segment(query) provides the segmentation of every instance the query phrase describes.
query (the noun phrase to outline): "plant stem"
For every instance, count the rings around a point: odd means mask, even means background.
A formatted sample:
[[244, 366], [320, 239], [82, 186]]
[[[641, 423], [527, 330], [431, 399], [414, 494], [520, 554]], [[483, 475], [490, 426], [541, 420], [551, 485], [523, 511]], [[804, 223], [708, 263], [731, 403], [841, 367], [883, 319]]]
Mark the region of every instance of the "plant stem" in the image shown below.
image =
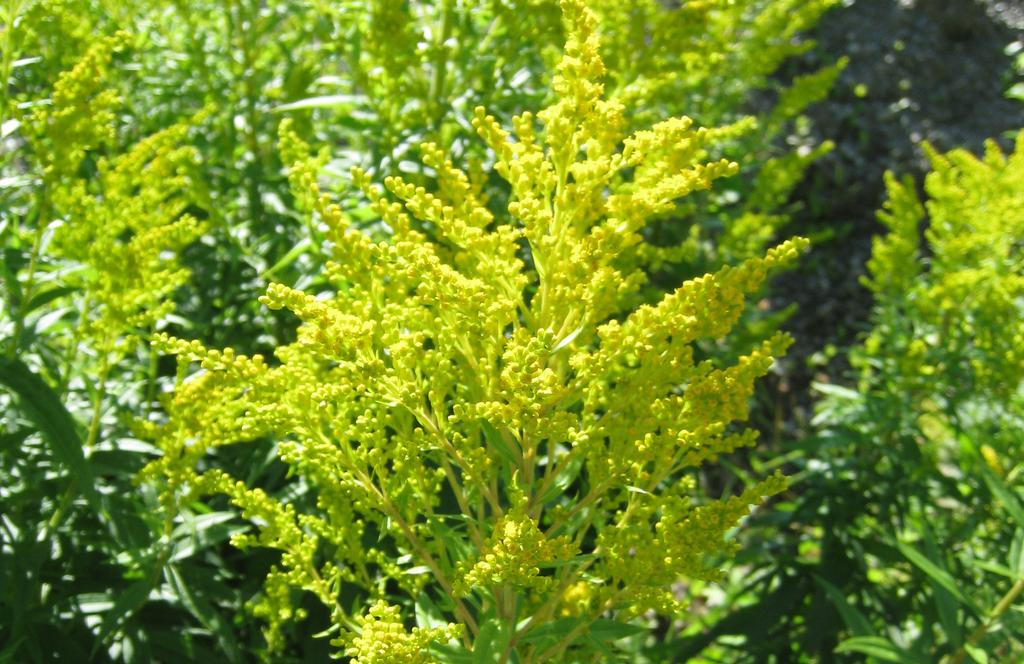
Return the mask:
[[6, 117], [8, 102], [8, 91], [10, 76], [13, 66], [13, 35], [14, 23], [21, 10], [21, 0], [8, 0], [6, 8], [6, 14], [4, 18], [4, 24], [3, 54], [0, 63], [0, 127], [2, 127], [7, 118]]
[[540, 662], [545, 662], [554, 661], [554, 658], [559, 655], [572, 644], [575, 639], [606, 611], [614, 607], [615, 603], [624, 591], [620, 589], [617, 592], [604, 602], [588, 616], [587, 620], [583, 621], [567, 634], [558, 642], [538, 655], [535, 661]]
[[[468, 627], [471, 634], [475, 637], [479, 630], [477, 623], [462, 601], [455, 596], [452, 585], [443, 571], [382, 488], [373, 483], [372, 479], [361, 469], [353, 465], [353, 469], [366, 490], [374, 495], [382, 507], [385, 514], [395, 522], [415, 552], [429, 568], [444, 591], [453, 600], [455, 613], [464, 624]], [[469, 647], [468, 635], [464, 635], [464, 640]]]
[[26, 280], [21, 299], [15, 314], [14, 331], [10, 345], [7, 350], [9, 358], [13, 359], [17, 354], [20, 344], [20, 339], [23, 332], [27, 306], [31, 301], [34, 291], [36, 270], [44, 233], [48, 224], [46, 220], [48, 216], [49, 197], [44, 185], [40, 200], [36, 231], [35, 231]]
[[447, 67], [447, 57], [448, 53], [446, 43], [451, 36], [454, 7], [454, 0], [444, 0], [442, 6], [442, 20], [441, 27], [436, 36], [435, 47], [436, 51], [430, 93], [435, 115], [434, 120], [434, 131], [439, 135], [447, 105], [443, 100], [445, 94]]
[[[145, 410], [147, 414], [152, 412], [156, 399], [157, 381], [157, 377], [159, 361], [159, 355], [151, 342], [149, 345], [149, 363], [147, 381], [146, 403]], [[150, 339], [156, 331], [155, 326], [151, 334]]]
[[452, 586], [437, 563], [399, 513], [390, 500], [381, 494], [386, 513], [395, 521], [416, 553], [422, 558], [424, 562], [430, 569], [445, 592], [454, 602], [455, 612], [461, 621], [469, 627], [470, 633], [475, 637], [479, 631], [476, 621], [460, 599], [455, 596]]
[[957, 651], [947, 658], [946, 664], [961, 664], [967, 655], [967, 648], [975, 645], [991, 630], [995, 623], [1012, 605], [1024, 592], [1024, 578], [1020, 578], [1000, 600], [991, 611], [987, 619], [972, 632], [965, 643], [960, 646]]
[[63, 399], [69, 387], [73, 367], [84, 332], [84, 329], [87, 322], [87, 315], [91, 308], [91, 300], [88, 290], [83, 298], [79, 318], [70, 342], [64, 354], [63, 361], [63, 369], [59, 377], [59, 381], [57, 387], [58, 395]]
[[504, 513], [496, 492], [490, 489], [473, 474], [465, 460], [443, 432], [430, 414], [421, 411], [411, 410], [413, 414], [422, 425], [433, 434], [444, 450], [469, 476], [471, 481], [475, 483], [478, 489], [490, 505], [495, 514], [500, 517]]
[[442, 459], [442, 465], [450, 486], [451, 487], [461, 511], [467, 519], [466, 523], [475, 546], [481, 551], [484, 547], [484, 543], [479, 530], [474, 520], [475, 516], [471, 508], [466, 501], [464, 492], [450, 464], [446, 459]]
[[96, 391], [93, 402], [93, 413], [89, 429], [88, 436], [85, 442], [85, 448], [87, 452], [92, 449], [96, 442], [98, 437], [101, 420], [102, 408], [102, 402], [105, 395], [105, 388], [110, 369], [109, 358], [109, 353], [104, 349], [100, 369], [97, 380]]

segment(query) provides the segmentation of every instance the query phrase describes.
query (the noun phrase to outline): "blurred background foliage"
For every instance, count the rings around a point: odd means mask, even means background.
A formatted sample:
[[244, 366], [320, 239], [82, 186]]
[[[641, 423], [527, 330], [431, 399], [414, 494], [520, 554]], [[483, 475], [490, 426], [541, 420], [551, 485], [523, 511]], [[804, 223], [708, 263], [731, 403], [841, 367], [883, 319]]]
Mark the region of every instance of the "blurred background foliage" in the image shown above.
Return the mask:
[[[1022, 432], [1024, 158], [1005, 134], [1024, 125], [1018, 100], [1024, 14], [1012, 4], [972, 0], [756, 0], [736, 2], [597, 1], [609, 95], [625, 104], [630, 129], [683, 113], [706, 127], [728, 127], [709, 152], [739, 162], [740, 174], [692, 197], [648, 232], [657, 249], [640, 257], [650, 276], [650, 299], [683, 280], [760, 253], [778, 235], [809, 234], [818, 247], [797, 271], [778, 280], [735, 335], [703, 351], [732, 358], [784, 325], [798, 340], [797, 351], [755, 399], [764, 447], [700, 478], [713, 495], [737, 491], [754, 476], [779, 467], [794, 477], [792, 490], [736, 533], [744, 547], [725, 585], [681, 587], [693, 599], [690, 615], [619, 642], [626, 661], [1014, 661], [1022, 656], [1020, 602], [1024, 572], [1024, 513], [1019, 449]], [[157, 451], [138, 437], [138, 418], [159, 417], [159, 400], [178, 368], [149, 349], [150, 334], [164, 331], [245, 352], [265, 352], [291, 339], [293, 325], [256, 302], [270, 280], [315, 290], [326, 235], [307, 202], [293, 198], [288, 177], [316, 177], [357, 223], [373, 219], [346, 176], [352, 165], [426, 185], [433, 174], [419, 164], [421, 142], [443, 144], [498, 207], [506, 196], [468, 122], [478, 104], [502, 121], [544, 105], [564, 34], [556, 0], [199, 0], [192, 2], [96, 0], [1, 0], [0, 5], [0, 352], [0, 661], [253, 661], [266, 648], [247, 606], [273, 559], [269, 554], [241, 555], [226, 540], [245, 527], [225, 504], [194, 505], [166, 532], [154, 496], [133, 477]], [[278, 496], [290, 486], [269, 442], [219, 451], [218, 465]], [[294, 632], [288, 661], [322, 661], [327, 642]]]

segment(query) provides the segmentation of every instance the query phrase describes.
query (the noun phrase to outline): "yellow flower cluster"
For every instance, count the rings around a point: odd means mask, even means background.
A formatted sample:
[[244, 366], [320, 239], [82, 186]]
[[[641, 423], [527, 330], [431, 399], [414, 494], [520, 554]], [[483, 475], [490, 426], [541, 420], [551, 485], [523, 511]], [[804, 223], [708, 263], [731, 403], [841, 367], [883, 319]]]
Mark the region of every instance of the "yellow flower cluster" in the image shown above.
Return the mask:
[[289, 184], [296, 197], [296, 206], [299, 211], [311, 216], [315, 209], [319, 192], [316, 182], [317, 173], [321, 170], [329, 159], [329, 153], [325, 150], [314, 157], [310, 157], [310, 146], [300, 138], [294, 129], [291, 118], [287, 118], [279, 125], [279, 152], [283, 163], [287, 165]]
[[402, 622], [398, 608], [380, 600], [370, 608], [366, 615], [358, 617], [359, 632], [344, 653], [351, 658], [354, 664], [426, 664], [432, 660], [425, 651], [429, 643], [436, 641], [444, 642], [457, 637], [459, 630], [453, 627], [428, 629], [414, 628], [410, 632], [406, 630]]
[[188, 271], [177, 261], [178, 253], [202, 234], [203, 225], [185, 211], [191, 201], [192, 171], [197, 161], [195, 149], [181, 146], [189, 128], [184, 125], [178, 125], [142, 140], [125, 153], [110, 160], [101, 159], [97, 166], [97, 174], [88, 185], [83, 181], [64, 181], [52, 193], [54, 208], [64, 214], [66, 221], [57, 229], [52, 248], [55, 253], [90, 267], [90, 271], [77, 277], [92, 304], [86, 335], [91, 338], [109, 342], [100, 345], [111, 352], [119, 347], [122, 335], [150, 329], [175, 308], [171, 296], [188, 278]]
[[[1001, 396], [1015, 394], [1024, 378], [1024, 317], [1020, 303], [1024, 294], [1024, 265], [1018, 240], [1024, 233], [1024, 210], [1019, 192], [1024, 184], [1024, 134], [1019, 134], [1014, 153], [1006, 157], [995, 143], [990, 141], [982, 159], [958, 149], [944, 155], [926, 147], [933, 169], [923, 184], [929, 199], [922, 205], [910, 180], [899, 181], [888, 175], [889, 200], [879, 217], [891, 232], [875, 240], [867, 284], [874, 292], [881, 318], [893, 324], [878, 326], [866, 343], [867, 353], [893, 359], [901, 367], [890, 374], [904, 380], [907, 391], [929, 394], [928, 384], [940, 376], [964, 389]], [[926, 265], [922, 259], [920, 223], [927, 217], [928, 227], [924, 234], [929, 256]]]
[[[606, 613], [626, 617], [646, 607], [674, 614], [681, 604], [665, 587], [684, 574], [713, 578], [707, 556], [731, 549], [722, 538], [752, 506], [785, 486], [773, 477], [739, 495], [718, 500], [697, 498], [688, 469], [755, 440], [734, 425], [745, 418], [753, 383], [787, 347], [787, 337], [773, 337], [731, 366], [696, 359], [693, 343], [726, 335], [743, 313], [744, 301], [772, 271], [791, 263], [808, 243], [796, 238], [741, 264], [689, 281], [654, 305], [636, 306], [646, 276], [638, 264], [643, 228], [680, 199], [737, 170], [732, 162], [708, 158], [705, 146], [724, 130], [698, 128], [689, 118], [676, 118], [633, 133], [626, 131], [622, 105], [605, 97], [595, 17], [583, 0], [562, 0], [569, 36], [554, 82], [555, 100], [546, 110], [514, 118], [512, 132], [479, 108], [472, 123], [493, 153], [494, 170], [509, 183], [507, 212], [489, 207], [477, 180], [462, 172], [435, 143], [420, 147], [435, 180], [429, 188], [391, 176], [380, 190], [360, 169], [352, 177], [380, 220], [373, 235], [358, 231], [301, 167], [292, 182], [327, 227], [332, 260], [324, 269], [331, 291], [317, 296], [282, 284], [270, 285], [261, 303], [293, 312], [301, 323], [295, 343], [277, 348], [272, 361], [161, 336], [158, 347], [200, 367], [167, 401], [168, 421], [148, 429], [166, 455], [146, 468], [145, 477], [160, 480], [167, 509], [209, 493], [224, 493], [260, 526], [260, 534], [238, 542], [282, 550], [282, 566], [270, 576], [262, 612], [272, 629], [295, 617], [283, 586], [309, 591], [330, 607], [335, 626], [349, 635], [346, 654], [360, 661], [418, 661], [427, 643], [457, 635], [470, 647], [497, 620], [520, 640], [563, 611], [578, 611], [583, 625]], [[262, 437], [276, 439], [279, 456], [316, 499], [301, 508], [275, 500], [207, 467], [211, 449]], [[400, 612], [424, 593], [434, 595], [450, 628], [406, 632]], [[371, 609], [363, 618], [351, 618], [336, 602], [341, 583]], [[559, 653], [536, 653], [536, 662]]]
[[753, 91], [780, 87], [771, 77], [785, 59], [813, 47], [813, 41], [801, 39], [799, 34], [814, 25], [824, 13], [839, 3], [835, 0], [762, 0], [667, 3], [656, 0], [596, 0], [587, 5], [600, 19], [601, 53], [609, 74], [607, 85], [612, 97], [628, 109], [627, 120], [630, 129], [646, 126], [683, 108], [701, 121], [731, 128], [708, 137], [708, 153], [729, 157], [742, 167], [745, 182], [730, 182], [729, 197], [714, 196], [683, 202], [672, 219], [688, 221], [688, 233], [679, 235], [680, 245], [644, 249], [644, 260], [653, 265], [692, 259], [700, 253], [713, 266], [732, 264], [760, 254], [787, 220], [784, 205], [809, 165], [833, 148], [829, 142], [779, 155], [773, 144], [789, 122], [799, 117], [807, 107], [825, 97], [846, 65], [846, 59], [795, 79], [777, 91], [776, 105], [764, 118], [743, 117], [744, 99]]
[[548, 541], [537, 525], [526, 512], [523, 504], [508, 512], [496, 523], [492, 534], [475, 562], [468, 561], [461, 566], [459, 577], [454, 586], [455, 592], [465, 596], [474, 587], [497, 587], [508, 585], [516, 589], [528, 587], [543, 589], [552, 581], [551, 577], [541, 577], [539, 565], [563, 562], [572, 558], [576, 551], [570, 539], [564, 536]]
[[72, 265], [60, 280], [75, 293], [82, 316], [73, 338], [68, 341], [72, 355], [85, 340], [99, 358], [101, 376], [174, 308], [171, 294], [187, 280], [187, 272], [178, 259], [178, 253], [202, 234], [203, 224], [185, 211], [195, 200], [195, 170], [199, 163], [198, 150], [184, 146], [191, 123], [178, 124], [140, 140], [119, 155], [107, 155], [117, 132], [115, 115], [122, 102], [110, 83], [113, 54], [129, 44], [128, 36], [122, 33], [95, 41], [71, 70], [61, 74], [54, 85], [51, 104], [37, 107], [24, 120], [26, 138], [42, 172], [38, 204], [37, 251], [52, 228], [46, 251]]
[[74, 66], [91, 47], [95, 47], [96, 35], [106, 33], [105, 26], [98, 25], [97, 16], [88, 0], [37, 0], [33, 2], [20, 3], [22, 12], [13, 38], [20, 42], [18, 50], [24, 53], [44, 55], [40, 64], [42, 80], [52, 82], [58, 74]]
[[76, 173], [87, 151], [111, 142], [114, 137], [114, 112], [121, 100], [115, 91], [105, 87], [112, 54], [127, 46], [128, 35], [120, 34], [98, 40], [71, 69], [62, 73], [54, 85], [51, 105], [38, 107], [27, 120], [34, 129], [36, 144], [34, 150], [41, 162], [46, 176], [52, 179]]
[[118, 156], [96, 158], [94, 177], [84, 178], [78, 174], [86, 156], [114, 139], [114, 113], [121, 101], [105, 82], [113, 53], [127, 44], [127, 37], [121, 34], [97, 41], [74, 68], [60, 76], [54, 88], [52, 105], [36, 109], [29, 121], [34, 130], [30, 139], [43, 168], [43, 200], [41, 224], [49, 224], [51, 214], [62, 220], [53, 237], [50, 253], [83, 266], [71, 272], [67, 280], [85, 295], [84, 316], [79, 334], [105, 357], [109, 353], [125, 353], [136, 341], [138, 333], [147, 331], [173, 310], [172, 294], [189, 276], [178, 260], [178, 252], [201, 235], [203, 225], [185, 211], [192, 202], [193, 172], [199, 157], [194, 147], [183, 147], [190, 125], [175, 125], [140, 141]]

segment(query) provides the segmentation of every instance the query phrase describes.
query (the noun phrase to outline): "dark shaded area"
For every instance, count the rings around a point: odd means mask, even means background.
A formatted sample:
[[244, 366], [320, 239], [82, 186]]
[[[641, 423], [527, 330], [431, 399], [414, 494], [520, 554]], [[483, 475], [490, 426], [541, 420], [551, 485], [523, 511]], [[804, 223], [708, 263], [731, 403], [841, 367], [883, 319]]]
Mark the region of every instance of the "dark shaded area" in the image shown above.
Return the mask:
[[[845, 368], [835, 359], [827, 367], [809, 368], [807, 359], [830, 344], [841, 347], [855, 343], [859, 333], [868, 327], [872, 297], [859, 281], [871, 252], [871, 238], [883, 230], [874, 215], [885, 199], [883, 173], [888, 170], [921, 178], [928, 168], [920, 143], [926, 140], [942, 151], [961, 146], [978, 153], [988, 137], [998, 139], [1005, 147], [1010, 145], [1009, 133], [1024, 126], [1024, 104], [1004, 96], [1014, 81], [1013, 59], [1005, 53], [1008, 44], [1024, 38], [1024, 3], [987, 0], [854, 0], [825, 16], [813, 35], [819, 48], [794, 66], [790, 74], [808, 72], [846, 55], [850, 61], [829, 98], [808, 110], [816, 141], [833, 140], [836, 149], [814, 165], [793, 198], [805, 202], [786, 232], [814, 238], [814, 249], [797, 269], [779, 278], [773, 287], [774, 309], [796, 302], [800, 308], [785, 326], [796, 338], [780, 389], [803, 401], [811, 379], [841, 378]], [[798, 421], [808, 404], [793, 403]]]

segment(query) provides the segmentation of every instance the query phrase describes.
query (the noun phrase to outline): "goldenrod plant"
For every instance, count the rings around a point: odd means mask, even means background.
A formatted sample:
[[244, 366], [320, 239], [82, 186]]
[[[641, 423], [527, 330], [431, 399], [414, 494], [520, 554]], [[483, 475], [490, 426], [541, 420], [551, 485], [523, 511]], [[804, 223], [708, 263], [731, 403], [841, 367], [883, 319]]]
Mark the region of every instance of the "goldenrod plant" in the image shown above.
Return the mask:
[[[568, 37], [553, 80], [553, 101], [543, 111], [515, 116], [510, 131], [481, 107], [473, 111], [473, 127], [493, 154], [493, 171], [508, 183], [507, 211], [488, 208], [485, 193], [432, 142], [420, 146], [420, 159], [432, 174], [430, 188], [390, 175], [381, 189], [358, 167], [351, 180], [368, 200], [377, 222], [359, 228], [309, 177], [296, 177], [300, 194], [327, 225], [331, 259], [322, 270], [327, 287], [315, 293], [273, 283], [260, 302], [273, 309], [287, 309], [301, 321], [296, 341], [276, 348], [273, 358], [205, 348], [201, 343], [158, 334], [157, 347], [178, 357], [180, 382], [166, 402], [167, 420], [144, 427], [163, 453], [141, 476], [159, 488], [169, 531], [198, 504], [224, 496], [252, 526], [231, 539], [237, 547], [280, 552], [250, 610], [266, 622], [265, 636], [271, 653], [285, 647], [282, 627], [309, 614], [302, 597], [313, 596], [328, 611], [315, 629], [331, 636], [335, 654], [359, 662], [463, 661], [469, 651], [477, 661], [576, 661], [610, 654], [624, 636], [642, 640], [653, 615], [680, 616], [688, 598], [672, 584], [680, 580], [721, 578], [710, 557], [734, 549], [725, 534], [755, 505], [786, 487], [781, 475], [763, 478], [738, 495], [703, 496], [693, 474], [703, 463], [755, 443], [755, 433], [741, 427], [753, 385], [790, 342], [778, 333], [728, 366], [698, 358], [693, 343], [727, 335], [767, 275], [793, 261], [807, 243], [798, 237], [733, 266], [687, 281], [652, 305], [637, 304], [646, 276], [638, 267], [645, 226], [687, 196], [737, 172], [735, 162], [708, 158], [708, 144], [735, 128], [707, 129], [682, 116], [630, 132], [623, 104], [605, 94], [596, 17], [582, 0], [561, 2]], [[217, 465], [227, 447], [269, 438], [292, 481], [274, 496]]]
[[[713, 153], [741, 164], [741, 175], [723, 186], [683, 204], [657, 236], [661, 244], [671, 241], [671, 248], [660, 252], [665, 260], [684, 261], [681, 273], [715, 268], [761, 254], [788, 219], [788, 198], [810, 164], [831, 150], [831, 142], [815, 145], [804, 137], [799, 148], [789, 151], [779, 147], [784, 129], [799, 133], [791, 125], [809, 105], [826, 97], [847, 60], [796, 77], [785, 86], [774, 79], [785, 60], [814, 48], [814, 41], [801, 36], [837, 3], [830, 0], [800, 1], [776, 0], [735, 3], [714, 1], [671, 4], [646, 0], [632, 3], [593, 2], [601, 20], [604, 56], [608, 64], [613, 95], [627, 107], [634, 128], [666, 115], [685, 113], [706, 126], [736, 125], [737, 131], [722, 135], [709, 146]], [[771, 95], [775, 101], [755, 118], [746, 111], [754, 94]], [[689, 221], [680, 234], [678, 218]]]
[[72, 70], [57, 80], [51, 106], [38, 108], [25, 122], [30, 143], [39, 157], [42, 174], [37, 236], [45, 236], [51, 216], [61, 218], [48, 247], [51, 258], [68, 260], [81, 265], [64, 281], [83, 295], [81, 337], [106, 361], [115, 361], [139, 341], [139, 331], [150, 330], [173, 309], [172, 293], [186, 281], [189, 273], [178, 263], [178, 253], [199, 236], [203, 226], [185, 211], [194, 198], [190, 193], [199, 156], [193, 147], [185, 145], [189, 124], [177, 124], [138, 142], [119, 156], [97, 159], [94, 174], [88, 179], [76, 177], [86, 152], [114, 139], [113, 115], [119, 100], [111, 91], [100, 89], [111, 52], [124, 37], [116, 37], [96, 44]]
[[[888, 198], [878, 216], [887, 231], [875, 239], [865, 283], [875, 298], [870, 332], [849, 354], [854, 386], [820, 383], [815, 435], [802, 443], [791, 458], [798, 470], [793, 502], [776, 511], [751, 544], [750, 594], [758, 599], [712, 630], [715, 637], [743, 632], [742, 622], [780, 614], [773, 627], [739, 647], [747, 651], [775, 651], [795, 641], [810, 656], [902, 662], [1014, 662], [1022, 657], [1024, 572], [1024, 502], [1020, 445], [1024, 431], [1024, 363], [1020, 362], [1024, 329], [1024, 253], [1024, 134], [1019, 134], [1009, 155], [991, 140], [980, 158], [961, 148], [943, 154], [925, 144], [932, 169], [923, 181], [923, 199], [913, 179], [886, 175]], [[695, 635], [677, 651], [685, 656], [708, 643]], [[778, 538], [780, 524], [790, 537]]]
[[[262, 351], [285, 339], [281, 321], [250, 305], [269, 278], [313, 278], [321, 241], [319, 221], [300, 225], [272, 140], [268, 140], [282, 115], [291, 116], [296, 133], [315, 147], [330, 146], [334, 161], [320, 172], [326, 184], [355, 164], [381, 177], [400, 175], [420, 186], [429, 178], [416, 156], [418, 143], [433, 141], [482, 177], [486, 150], [472, 135], [472, 110], [479, 104], [506, 124], [515, 114], [547, 104], [551, 72], [565, 38], [555, 0], [311, 2], [305, 0], [162, 2], [74, 0], [11, 0], [19, 29], [6, 32], [16, 43], [11, 92], [25, 104], [82, 55], [92, 36], [121, 29], [137, 36], [132, 67], [137, 73], [110, 82], [129, 102], [122, 112], [131, 116], [133, 138], [150, 135], [208, 108], [207, 118], [193, 134], [206, 164], [198, 195], [208, 216], [212, 239], [189, 252], [188, 265], [207, 286], [207, 298], [187, 298], [179, 304], [194, 333], [215, 344], [243, 344], [259, 336]], [[802, 109], [826, 94], [842, 64], [780, 84], [773, 76], [785, 58], [805, 52], [814, 42], [801, 37], [835, 1], [688, 2], [678, 7], [648, 0], [636, 3], [592, 3], [601, 24], [608, 94], [623, 103], [629, 129], [643, 129], [656, 118], [687, 114], [703, 126], [739, 125], [707, 146], [712, 155], [740, 163], [744, 172], [704, 200], [695, 196], [648, 229], [648, 262], [660, 287], [762, 254], [787, 219], [790, 193], [808, 165], [830, 148], [803, 140], [798, 149], [783, 148], [783, 133], [791, 133]], [[756, 118], [746, 116], [754, 98], [776, 97]], [[485, 183], [497, 205], [504, 189], [493, 177]]]
[[[1020, 252], [1020, 238], [1024, 229], [1019, 193], [1024, 172], [1024, 140], [1019, 134], [1015, 151], [1008, 157], [990, 140], [981, 159], [962, 149], [944, 155], [925, 145], [932, 168], [923, 185], [929, 199], [922, 205], [911, 182], [887, 175], [888, 203], [880, 217], [890, 233], [875, 240], [867, 284], [875, 295], [879, 322], [865, 343], [864, 356], [884, 358], [887, 365], [877, 371], [898, 382], [892, 389], [918, 399], [931, 399], [937, 382], [952, 391], [944, 393], [942, 407], [954, 413], [965, 398], [1013, 400], [1024, 378], [1024, 321], [1020, 316], [1020, 299], [1024, 292], [1024, 257]], [[867, 381], [874, 380], [870, 362], [863, 361]], [[919, 226], [927, 218], [924, 248]]]
[[[781, 85], [773, 78], [783, 61], [812, 49], [814, 42], [801, 36], [835, 5], [836, 0], [666, 3], [644, 0], [637, 2], [595, 2], [588, 5], [598, 20], [607, 96], [623, 104], [626, 128], [639, 131], [661, 118], [685, 114], [707, 127], [735, 127], [707, 142], [710, 153], [742, 164], [744, 173], [705, 197], [695, 197], [663, 215], [666, 223], [650, 226], [648, 252], [655, 267], [693, 276], [761, 254], [787, 220], [788, 198], [809, 164], [832, 149], [830, 143], [815, 145], [804, 137], [800, 148], [789, 151], [780, 147], [782, 135], [809, 105], [825, 97], [845, 64], [845, 59]], [[326, 108], [331, 121], [366, 129], [345, 138], [355, 148], [345, 160], [384, 175], [400, 175], [424, 185], [426, 176], [414, 155], [424, 138], [445, 147], [459, 160], [483, 156], [471, 130], [473, 108], [483, 105], [502, 122], [549, 101], [550, 75], [565, 38], [556, 0], [407, 2], [403, 0], [373, 0], [360, 12], [342, 8], [334, 12], [349, 41], [340, 48], [339, 75], [324, 81], [325, 93], [278, 107], [284, 113]], [[775, 98], [757, 118], [745, 110], [756, 94]], [[330, 123], [320, 131], [331, 135]]]
[[[1024, 265], [1020, 242], [1024, 234], [1024, 132], [1008, 156], [991, 140], [980, 158], [961, 148], [942, 154], [925, 144], [932, 169], [923, 182], [927, 199], [921, 203], [912, 180], [887, 175], [888, 202], [879, 217], [889, 232], [875, 241], [866, 283], [875, 295], [875, 326], [852, 362], [860, 371], [860, 390], [873, 414], [892, 428], [878, 433], [871, 450], [877, 464], [875, 471], [892, 477], [891, 502], [878, 510], [878, 523], [866, 531], [894, 548], [900, 555], [869, 560], [867, 573], [878, 584], [866, 596], [868, 618], [862, 621], [849, 605], [844, 612], [854, 637], [840, 644], [839, 651], [899, 653], [899, 657], [949, 662], [1011, 661], [1020, 657], [1024, 623], [1013, 609], [1022, 607], [1024, 524], [1021, 490], [1020, 442], [1024, 431]], [[900, 607], [880, 620], [874, 617], [877, 607]], [[907, 453], [901, 463], [892, 456], [897, 449]], [[838, 396], [830, 407], [847, 408]], [[841, 609], [845, 599], [833, 590]]]
[[177, 124], [121, 149], [116, 116], [123, 102], [110, 85], [116, 53], [129, 47], [130, 37], [119, 34], [95, 41], [74, 67], [59, 76], [46, 103], [13, 110], [18, 132], [8, 139], [25, 174], [0, 215], [4, 252], [0, 383], [14, 395], [0, 398], [3, 514], [0, 615], [0, 660], [15, 661], [88, 660], [101, 648], [110, 658], [141, 662], [152, 658], [147, 640], [159, 633], [127, 622], [162, 577], [167, 555], [155, 544], [162, 531], [144, 517], [154, 507], [132, 489], [130, 479], [153, 450], [130, 438], [125, 419], [151, 408], [156, 390], [156, 356], [148, 351], [148, 340], [173, 311], [175, 294], [189, 278], [180, 253], [202, 233], [203, 225], [186, 211], [192, 204], [198, 152], [187, 145], [190, 123]]
[[[117, 94], [105, 85], [114, 52], [123, 48], [128, 37], [122, 34], [98, 41], [73, 68], [58, 78], [49, 104], [37, 107], [20, 119], [20, 133], [39, 173], [31, 225], [9, 227], [11, 235], [31, 238], [23, 279], [12, 274], [8, 285], [15, 291], [8, 304], [14, 330], [4, 351], [12, 359], [22, 350], [28, 315], [45, 301], [71, 296], [79, 313], [72, 338], [67, 342], [68, 364], [83, 345], [96, 355], [99, 365], [108, 368], [134, 349], [174, 307], [172, 295], [187, 279], [187, 272], [178, 261], [179, 252], [199, 236], [203, 226], [185, 211], [192, 201], [190, 191], [199, 157], [194, 148], [184, 145], [190, 125], [179, 123], [147, 138], [115, 157], [97, 156], [115, 142], [115, 114], [121, 102]], [[44, 293], [39, 282], [43, 261], [51, 274]], [[88, 156], [90, 177], [80, 177]], [[64, 274], [52, 275], [58, 266], [64, 267]]]

